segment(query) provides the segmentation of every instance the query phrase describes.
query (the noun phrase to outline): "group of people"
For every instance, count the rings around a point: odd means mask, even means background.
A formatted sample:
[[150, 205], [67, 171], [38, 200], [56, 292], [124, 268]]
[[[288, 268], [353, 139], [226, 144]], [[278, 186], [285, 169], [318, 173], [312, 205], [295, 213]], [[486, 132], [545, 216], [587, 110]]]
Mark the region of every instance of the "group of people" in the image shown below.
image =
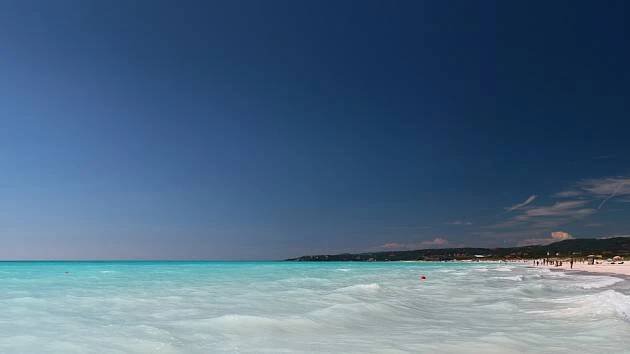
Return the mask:
[[[548, 266], [552, 266], [559, 267], [563, 265], [563, 261], [562, 260], [558, 260], [543, 258], [545, 259], [539, 260], [534, 260], [532, 261], [534, 266], [541, 266], [539, 265]], [[572, 257], [569, 261], [571, 270], [573, 267], [573, 259]]]

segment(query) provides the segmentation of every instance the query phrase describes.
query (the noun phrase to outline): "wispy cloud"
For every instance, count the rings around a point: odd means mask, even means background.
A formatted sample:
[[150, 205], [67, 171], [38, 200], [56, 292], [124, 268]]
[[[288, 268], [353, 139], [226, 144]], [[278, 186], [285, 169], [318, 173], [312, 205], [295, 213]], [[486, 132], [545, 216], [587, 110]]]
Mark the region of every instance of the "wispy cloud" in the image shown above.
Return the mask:
[[422, 241], [420, 244], [424, 246], [443, 246], [448, 244], [450, 242], [446, 239], [441, 237], [437, 237], [432, 240]]
[[583, 192], [574, 190], [566, 190], [568, 191], [563, 191], [555, 194], [554, 196], [558, 198], [568, 198], [575, 197], [579, 196], [583, 194]]
[[402, 230], [407, 231], [424, 230], [433, 228], [433, 226], [421, 225], [393, 225], [384, 227], [388, 230], [394, 230], [398, 231]]
[[505, 209], [509, 212], [517, 210], [522, 208], [528, 205], [534, 201], [537, 197], [537, 195], [531, 195], [531, 196], [527, 198], [524, 202], [520, 203], [517, 204], [510, 207], [508, 207]]
[[[532, 195], [523, 202], [507, 208], [508, 212], [513, 212], [512, 216], [500, 222], [487, 226], [480, 235], [485, 238], [520, 240], [520, 244], [550, 242], [555, 240], [553, 236], [549, 238], [543, 237], [555, 229], [563, 227], [578, 220], [584, 219], [598, 212], [611, 201], [620, 202], [630, 202], [630, 177], [604, 177], [606, 178], [587, 179], [580, 181], [563, 191], [553, 194], [552, 197], [560, 199], [551, 204], [545, 205], [531, 205], [537, 196]], [[595, 224], [589, 224], [592, 228]]]
[[623, 182], [619, 182], [619, 183], [615, 189], [609, 196], [602, 200], [597, 209], [601, 209], [607, 201], [613, 198], [618, 195], [621, 189], [625, 186], [626, 182], [625, 181]]
[[569, 233], [561, 231], [551, 232], [551, 237], [554, 241], [558, 241], [570, 239], [574, 238], [569, 234]]
[[531, 229], [546, 229], [558, 227], [566, 224], [575, 220], [583, 218], [596, 212], [596, 210], [587, 206], [590, 201], [582, 200], [576, 200], [574, 201], [563, 201], [547, 206], [529, 207], [518, 210], [518, 214], [507, 220], [490, 226], [491, 229], [505, 229], [517, 227], [527, 227]]
[[578, 183], [573, 189], [561, 192], [556, 194], [556, 197], [563, 198], [579, 197], [593, 199], [601, 199], [597, 209], [601, 209], [607, 202], [616, 197], [623, 197], [618, 199], [621, 201], [626, 201], [627, 197], [630, 196], [630, 177], [606, 177], [608, 178], [590, 179], [584, 180]]
[[518, 243], [519, 246], [538, 245], [544, 245], [565, 240], [572, 239], [572, 235], [566, 232], [562, 231], [554, 231], [556, 232], [551, 232], [550, 237], [546, 238], [535, 238], [527, 239], [523, 240]]
[[523, 219], [534, 217], [555, 216], [563, 217], [561, 216], [573, 216], [577, 214], [589, 214], [594, 212], [594, 210], [589, 208], [581, 208], [588, 203], [588, 201], [578, 200], [576, 201], [568, 201], [558, 202], [550, 206], [546, 206], [526, 209], [521, 217]]
[[597, 212], [592, 206], [593, 201], [588, 199], [577, 199], [557, 201], [550, 205], [531, 205], [531, 197], [524, 202], [510, 208], [514, 214], [508, 219], [486, 227], [486, 232], [483, 236], [498, 239], [510, 239], [516, 241], [519, 245], [534, 244], [541, 244], [554, 242], [559, 236], [548, 238], [543, 235], [549, 234], [553, 230], [567, 225], [571, 223], [584, 218]]
[[446, 224], [453, 225], [472, 225], [473, 223], [469, 221], [458, 220], [454, 220], [456, 221], [449, 222]]
[[405, 247], [405, 244], [394, 242], [388, 242], [378, 247], [385, 250], [399, 250]]

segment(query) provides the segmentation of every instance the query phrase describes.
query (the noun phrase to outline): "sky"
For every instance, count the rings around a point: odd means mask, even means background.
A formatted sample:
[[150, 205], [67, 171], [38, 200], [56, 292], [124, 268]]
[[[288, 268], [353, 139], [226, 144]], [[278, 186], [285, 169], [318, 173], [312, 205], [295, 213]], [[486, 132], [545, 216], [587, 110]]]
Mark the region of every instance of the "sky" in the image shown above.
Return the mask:
[[463, 1], [11, 1], [0, 1], [0, 259], [201, 259], [234, 260], [278, 259], [313, 254], [461, 246], [504, 247], [568, 239], [630, 235], [630, 86], [629, 5], [623, 1], [481, 2]]

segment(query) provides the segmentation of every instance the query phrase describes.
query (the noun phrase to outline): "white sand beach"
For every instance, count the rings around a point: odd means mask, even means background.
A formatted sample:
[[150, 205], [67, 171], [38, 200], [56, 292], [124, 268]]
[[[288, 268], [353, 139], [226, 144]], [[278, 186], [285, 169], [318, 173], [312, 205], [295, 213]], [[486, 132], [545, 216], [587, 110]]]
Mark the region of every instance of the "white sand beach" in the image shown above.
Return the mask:
[[582, 271], [594, 273], [609, 273], [621, 275], [630, 276], [630, 262], [626, 262], [623, 264], [612, 264], [604, 262], [603, 264], [595, 264], [591, 265], [584, 263], [578, 262], [574, 263], [572, 269], [569, 262], [563, 262], [563, 265], [557, 267], [552, 265], [548, 266], [551, 269], [558, 269], [578, 271]]

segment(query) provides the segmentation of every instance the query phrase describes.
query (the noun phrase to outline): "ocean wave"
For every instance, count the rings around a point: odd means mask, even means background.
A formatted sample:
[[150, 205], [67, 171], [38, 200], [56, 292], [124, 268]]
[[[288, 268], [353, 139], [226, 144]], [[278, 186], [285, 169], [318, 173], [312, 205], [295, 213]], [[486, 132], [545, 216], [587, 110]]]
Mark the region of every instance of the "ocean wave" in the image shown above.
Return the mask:
[[357, 323], [358, 320], [368, 318], [372, 320], [391, 320], [395, 317], [393, 313], [393, 307], [380, 303], [373, 303], [362, 301], [360, 302], [341, 304], [334, 304], [324, 308], [312, 311], [308, 314], [309, 318], [313, 318], [318, 319], [318, 322], [336, 322], [340, 323], [344, 322]]
[[307, 288], [315, 286], [324, 286], [331, 282], [331, 280], [326, 278], [306, 277], [301, 278], [297, 277], [291, 277], [289, 278], [285, 278], [276, 280], [275, 283], [282, 284], [287, 284], [293, 287], [302, 287]]
[[[280, 262], [255, 264], [209, 263], [193, 272], [188, 264], [164, 263], [150, 266], [118, 264], [95, 269], [93, 265], [75, 265], [71, 273], [87, 276], [65, 277], [49, 271], [48, 265], [36, 263], [30, 273], [4, 265], [12, 274], [0, 277], [0, 352], [41, 353], [335, 353], [343, 352], [362, 353], [491, 353], [613, 351], [628, 347], [630, 323], [630, 285], [613, 276], [551, 271], [510, 264], [400, 264], [395, 262], [365, 266], [349, 264], [306, 264]], [[101, 270], [113, 270], [118, 274], [100, 275]], [[494, 271], [499, 267], [511, 268], [511, 272]], [[92, 281], [91, 274], [100, 276], [102, 281]], [[422, 275], [428, 276], [424, 282], [418, 278]]]
[[495, 271], [504, 272], [512, 272], [513, 268], [512, 267], [500, 266], [502, 267], [498, 267], [494, 269]]
[[515, 294], [519, 296], [524, 296], [530, 298], [545, 298], [551, 294], [553, 294], [554, 290], [550, 285], [542, 283], [533, 283], [527, 283], [526, 286], [510, 288], [506, 290], [509, 292]]
[[588, 281], [575, 283], [572, 286], [577, 287], [584, 289], [594, 289], [608, 287], [620, 282], [625, 281], [623, 279], [614, 277], [606, 276], [581, 276], [581, 280], [586, 280]]
[[527, 278], [536, 279], [542, 279], [543, 277], [543, 275], [541, 274], [534, 274], [530, 275], [527, 275]]
[[554, 302], [572, 305], [571, 307], [557, 311], [560, 315], [564, 316], [569, 315], [573, 316], [598, 315], [615, 314], [626, 321], [630, 321], [630, 296], [621, 293], [614, 290], [606, 290], [598, 293], [574, 297], [559, 299]]
[[494, 277], [491, 279], [504, 280], [519, 281], [523, 281], [524, 279], [525, 278], [521, 275], [518, 275], [514, 276], [498, 277]]
[[498, 301], [490, 304], [479, 305], [479, 308], [486, 310], [499, 311], [507, 312], [508, 311], [518, 311], [519, 307], [515, 304], [507, 301]]
[[380, 290], [381, 288], [379, 284], [375, 283], [371, 283], [369, 284], [358, 284], [345, 287], [337, 289], [336, 291], [343, 292], [376, 292]]
[[317, 327], [317, 323], [307, 318], [277, 318], [261, 316], [236, 314], [229, 314], [211, 318], [179, 321], [175, 324], [185, 328], [200, 329], [207, 328], [222, 333], [245, 334], [252, 335], [271, 332], [277, 333], [278, 332], [298, 332], [307, 331]]

